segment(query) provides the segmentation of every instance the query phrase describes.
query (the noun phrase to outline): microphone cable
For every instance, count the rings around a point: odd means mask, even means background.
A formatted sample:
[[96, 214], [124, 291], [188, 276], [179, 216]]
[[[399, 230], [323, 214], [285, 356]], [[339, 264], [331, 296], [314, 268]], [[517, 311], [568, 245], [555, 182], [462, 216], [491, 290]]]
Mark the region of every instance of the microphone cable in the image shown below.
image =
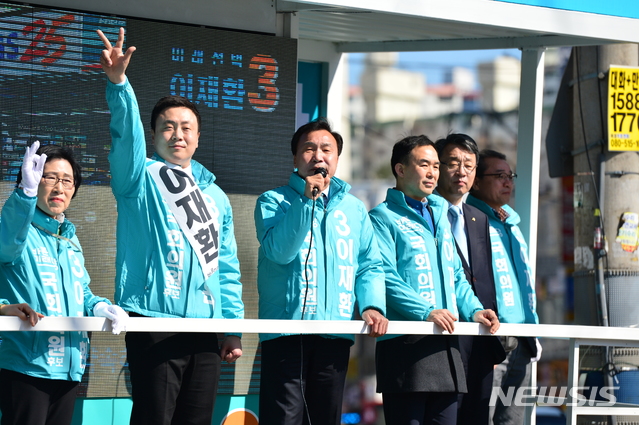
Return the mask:
[[[314, 194], [312, 208], [310, 227], [310, 237], [309, 246], [304, 264], [304, 268], [303, 270], [305, 282], [305, 289], [302, 309], [301, 320], [304, 320], [306, 309], [307, 297], [309, 288], [308, 263], [313, 245], [313, 230], [314, 216], [316, 205], [316, 200], [315, 195], [316, 188], [313, 189]], [[303, 361], [304, 357], [303, 346], [303, 334], [300, 334], [300, 390], [309, 425], [312, 425], [307, 402], [305, 396], [303, 375], [304, 365]], [[315, 257], [317, 263], [317, 254]]]
[[[316, 198], [319, 191], [319, 187], [313, 187], [312, 192], [313, 200], [312, 208], [310, 228], [310, 234], [309, 249], [308, 249], [303, 269], [305, 281], [305, 292], [302, 311], [301, 320], [304, 320], [305, 310], [306, 310], [307, 294], [309, 286], [309, 282], [307, 268], [310, 255], [313, 245], [313, 230], [314, 216], [316, 205]], [[324, 168], [321, 167], [316, 169], [314, 174], [321, 174], [325, 178], [329, 172]], [[317, 255], [316, 260], [317, 262]]]
[[[305, 282], [305, 289], [302, 309], [301, 320], [304, 320], [306, 310], [307, 298], [309, 288], [308, 263], [313, 246], [313, 228], [316, 203], [316, 197], [320, 188], [314, 187], [312, 191], [313, 200], [310, 227], [310, 235], [309, 246], [304, 264], [304, 268], [303, 270]], [[303, 334], [300, 334], [300, 390], [309, 425], [312, 425], [310, 414], [305, 396], [303, 376], [304, 365], [303, 362], [304, 357], [303, 350]], [[326, 169], [321, 167], [316, 169], [314, 174], [321, 174], [325, 178], [328, 173]], [[317, 263], [317, 254], [314, 259]]]

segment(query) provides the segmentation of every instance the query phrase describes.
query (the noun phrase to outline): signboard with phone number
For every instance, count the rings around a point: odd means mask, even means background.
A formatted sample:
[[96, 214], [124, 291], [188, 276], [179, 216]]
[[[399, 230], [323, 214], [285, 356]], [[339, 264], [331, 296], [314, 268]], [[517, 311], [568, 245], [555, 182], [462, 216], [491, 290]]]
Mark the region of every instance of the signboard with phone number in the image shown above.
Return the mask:
[[625, 67], [611, 65], [609, 73], [608, 124], [608, 147], [609, 151], [639, 151], [639, 68], [635, 67]]

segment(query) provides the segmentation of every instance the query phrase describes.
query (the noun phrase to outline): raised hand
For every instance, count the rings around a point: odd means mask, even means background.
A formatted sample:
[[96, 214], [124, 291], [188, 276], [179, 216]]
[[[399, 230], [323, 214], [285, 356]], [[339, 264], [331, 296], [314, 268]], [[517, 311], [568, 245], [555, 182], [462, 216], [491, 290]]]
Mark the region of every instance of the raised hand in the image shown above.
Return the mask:
[[128, 47], [125, 53], [122, 49], [124, 38], [124, 28], [120, 28], [117, 42], [113, 47], [108, 39], [100, 29], [96, 31], [104, 44], [105, 48], [102, 52], [100, 58], [100, 62], [105, 73], [111, 82], [115, 84], [120, 84], [126, 80], [125, 73], [132, 55], [136, 48], [132, 46]]
[[21, 176], [22, 178], [19, 186], [27, 196], [33, 197], [37, 196], [39, 184], [42, 178], [44, 166], [48, 155], [37, 155], [36, 153], [40, 145], [39, 141], [35, 141], [31, 146], [27, 148], [25, 153], [21, 171]]

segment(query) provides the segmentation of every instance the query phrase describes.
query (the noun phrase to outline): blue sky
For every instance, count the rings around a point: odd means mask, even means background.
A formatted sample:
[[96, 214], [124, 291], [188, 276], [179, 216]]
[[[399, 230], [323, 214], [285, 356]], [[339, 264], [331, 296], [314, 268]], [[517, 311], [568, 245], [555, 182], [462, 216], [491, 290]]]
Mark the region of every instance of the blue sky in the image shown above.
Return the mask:
[[[495, 50], [448, 51], [436, 52], [403, 52], [399, 54], [398, 68], [414, 71], [422, 71], [427, 77], [427, 84], [439, 84], [443, 82], [446, 71], [451, 68], [457, 66], [462, 66], [470, 69], [476, 73], [476, 65], [481, 62], [489, 61], [500, 55], [506, 55], [521, 58], [521, 52], [517, 49], [499, 49]], [[359, 77], [364, 67], [364, 60], [365, 54], [361, 53], [349, 55], [350, 78], [350, 83], [354, 85], [359, 84]]]

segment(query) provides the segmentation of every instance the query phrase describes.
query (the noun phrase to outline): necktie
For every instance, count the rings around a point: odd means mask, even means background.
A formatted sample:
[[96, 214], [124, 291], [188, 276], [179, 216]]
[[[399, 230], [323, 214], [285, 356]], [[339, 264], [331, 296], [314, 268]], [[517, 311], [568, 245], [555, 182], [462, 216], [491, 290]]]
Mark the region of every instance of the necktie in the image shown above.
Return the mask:
[[432, 217], [428, 208], [428, 201], [424, 201], [423, 203], [422, 201], [422, 207], [421, 214], [427, 223], [432, 234], [434, 235], [435, 233], [434, 229], [434, 225]]
[[504, 209], [500, 207], [500, 208], [494, 210], [496, 213], [499, 219], [503, 222], [505, 222], [509, 215]]
[[459, 248], [468, 263], [468, 247], [466, 235], [464, 228], [464, 219], [461, 210], [460, 206], [451, 205], [448, 212], [451, 223], [453, 235]]

